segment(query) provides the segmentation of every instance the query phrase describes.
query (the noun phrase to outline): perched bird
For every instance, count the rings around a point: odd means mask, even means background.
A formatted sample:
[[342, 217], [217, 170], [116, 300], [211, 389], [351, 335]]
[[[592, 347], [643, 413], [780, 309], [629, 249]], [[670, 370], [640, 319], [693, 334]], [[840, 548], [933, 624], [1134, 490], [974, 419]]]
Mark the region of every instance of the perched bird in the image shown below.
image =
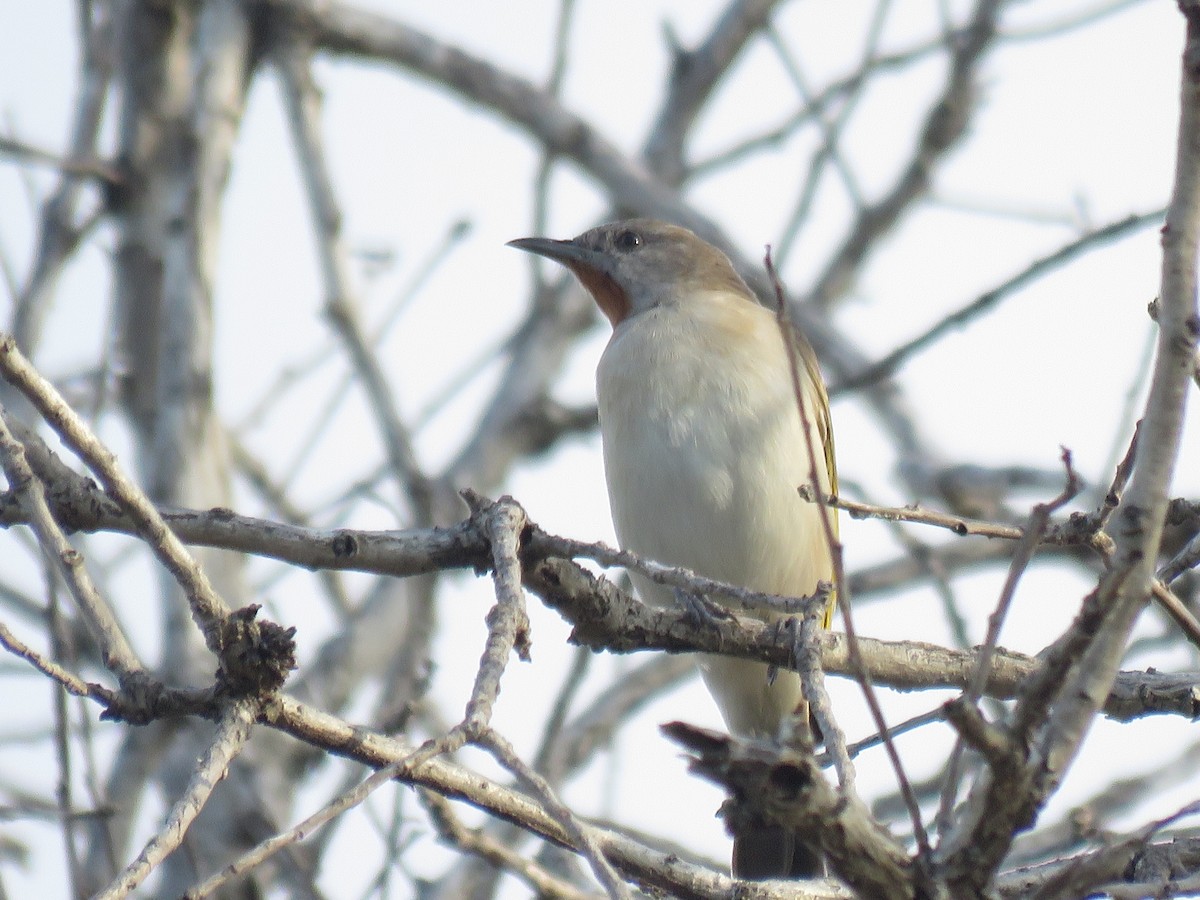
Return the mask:
[[[622, 547], [659, 562], [688, 568], [701, 575], [759, 591], [791, 596], [809, 595], [832, 576], [831, 554], [821, 516], [832, 513], [798, 496], [797, 487], [811, 482], [810, 447], [815, 448], [822, 491], [829, 492], [836, 482], [828, 398], [810, 345], [794, 332], [811, 441], [804, 434], [786, 345], [775, 315], [761, 304], [722, 252], [684, 228], [654, 220], [632, 219], [596, 227], [571, 240], [523, 238], [509, 244], [566, 265], [590, 293], [614, 329], [597, 368], [597, 388], [605, 473], [616, 535]], [[700, 663], [702, 676], [733, 734], [772, 739], [793, 714], [807, 715], [797, 674], [754, 662], [704, 654]], [[765, 828], [734, 836], [733, 874], [756, 879], [814, 875], [823, 868], [819, 854], [782, 828]], [[634, 574], [635, 587], [645, 602], [666, 606], [674, 601], [672, 590]], [[827, 628], [832, 615], [832, 600], [823, 619]]]

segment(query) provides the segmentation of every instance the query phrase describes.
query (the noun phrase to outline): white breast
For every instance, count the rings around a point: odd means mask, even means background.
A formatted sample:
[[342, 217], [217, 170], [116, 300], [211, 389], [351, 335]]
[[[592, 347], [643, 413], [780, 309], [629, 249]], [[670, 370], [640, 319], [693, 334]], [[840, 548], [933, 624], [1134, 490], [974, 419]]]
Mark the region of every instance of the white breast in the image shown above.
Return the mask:
[[[702, 575], [763, 591], [795, 596], [812, 593], [819, 579], [830, 577], [829, 557], [817, 507], [800, 499], [796, 489], [810, 480], [810, 464], [782, 338], [772, 314], [759, 306], [710, 298], [690, 298], [686, 306], [661, 306], [629, 319], [616, 330], [598, 368], [597, 383], [606, 475], [615, 530], [622, 546], [663, 563], [686, 566]], [[733, 731], [770, 735], [796, 704], [799, 690], [794, 678], [782, 677], [768, 687], [765, 666], [707, 658], [705, 678]], [[673, 601], [670, 590], [635, 578], [643, 599], [662, 605]], [[809, 410], [816, 396], [809, 390]]]

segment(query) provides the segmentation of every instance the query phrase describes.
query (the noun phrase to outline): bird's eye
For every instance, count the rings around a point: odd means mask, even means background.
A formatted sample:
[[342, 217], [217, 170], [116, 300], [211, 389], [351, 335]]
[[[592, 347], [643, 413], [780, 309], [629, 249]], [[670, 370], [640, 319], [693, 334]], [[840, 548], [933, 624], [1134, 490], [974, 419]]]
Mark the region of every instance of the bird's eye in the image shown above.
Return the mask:
[[624, 251], [630, 251], [635, 249], [640, 246], [643, 242], [641, 235], [632, 230], [625, 230], [618, 234], [615, 239], [614, 243], [617, 249]]

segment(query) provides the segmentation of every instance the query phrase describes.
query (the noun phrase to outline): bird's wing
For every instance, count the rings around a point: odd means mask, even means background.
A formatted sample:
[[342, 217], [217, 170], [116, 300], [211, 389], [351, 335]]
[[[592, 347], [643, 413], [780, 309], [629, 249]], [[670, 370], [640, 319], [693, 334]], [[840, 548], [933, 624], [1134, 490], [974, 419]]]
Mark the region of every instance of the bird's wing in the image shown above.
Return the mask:
[[[815, 353], [807, 339], [800, 330], [793, 327], [800, 358], [803, 363], [808, 381], [813, 387], [817, 400], [817, 409], [814, 416], [818, 434], [821, 441], [831, 493], [836, 496], [838, 492], [838, 483], [833, 430], [828, 395]], [[827, 629], [831, 626], [837, 596], [831, 592], [823, 620], [823, 627]], [[834, 540], [839, 540], [839, 517], [836, 509], [828, 509]]]

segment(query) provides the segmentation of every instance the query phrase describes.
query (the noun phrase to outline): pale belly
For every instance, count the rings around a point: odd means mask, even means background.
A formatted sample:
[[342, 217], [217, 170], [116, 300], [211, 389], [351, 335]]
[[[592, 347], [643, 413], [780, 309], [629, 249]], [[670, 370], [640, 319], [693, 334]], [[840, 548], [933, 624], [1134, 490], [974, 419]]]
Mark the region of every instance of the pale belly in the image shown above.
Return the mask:
[[[786, 383], [755, 394], [763, 401], [750, 413], [734, 391], [714, 382], [713, 372], [678, 373], [632, 400], [627, 392], [600, 391], [605, 466], [615, 530], [621, 546], [662, 563], [687, 567], [701, 575], [762, 591], [793, 596], [813, 593], [819, 579], [829, 577], [829, 556], [817, 506], [800, 499], [796, 489], [810, 479], [808, 453], [794, 399]], [[770, 677], [765, 664], [707, 656], [701, 658], [701, 672], [732, 732], [771, 737], [801, 701], [798, 677], [787, 671]], [[674, 602], [673, 591], [634, 575], [635, 586], [646, 602], [664, 606]]]

